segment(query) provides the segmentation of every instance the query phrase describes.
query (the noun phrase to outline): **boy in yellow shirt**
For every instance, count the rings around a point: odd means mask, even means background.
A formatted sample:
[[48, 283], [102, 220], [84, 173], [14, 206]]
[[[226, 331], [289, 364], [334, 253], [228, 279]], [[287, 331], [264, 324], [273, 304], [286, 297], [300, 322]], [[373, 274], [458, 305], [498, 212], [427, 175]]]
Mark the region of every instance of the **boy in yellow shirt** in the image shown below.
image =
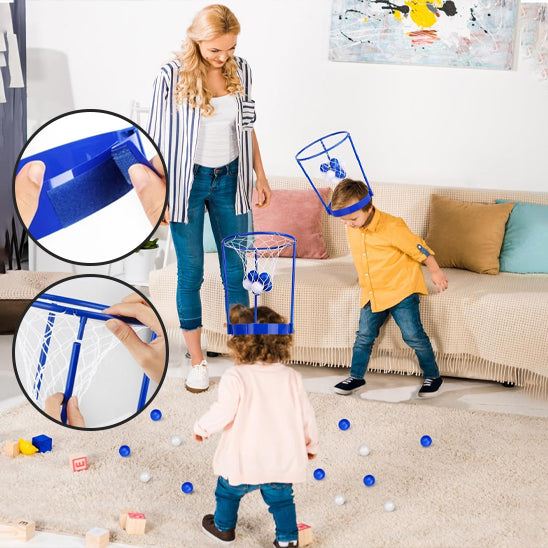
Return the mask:
[[[403, 340], [415, 351], [424, 379], [418, 395], [424, 397], [436, 395], [443, 381], [440, 375], [430, 341], [422, 326], [419, 309], [419, 294], [428, 294], [420, 263], [425, 264], [438, 291], [447, 290], [448, 280], [433, 257], [433, 251], [426, 246], [425, 241], [413, 234], [402, 219], [380, 211], [370, 201], [363, 208], [339, 217], [346, 224], [348, 240], [358, 274], [361, 288], [361, 313], [353, 351], [350, 376], [333, 387], [337, 394], [348, 395], [365, 384], [364, 378], [374, 343], [381, 327], [391, 314], [402, 333]], [[344, 179], [335, 187], [330, 208], [334, 211], [349, 207], [367, 197], [370, 191], [363, 182], [350, 179]]]

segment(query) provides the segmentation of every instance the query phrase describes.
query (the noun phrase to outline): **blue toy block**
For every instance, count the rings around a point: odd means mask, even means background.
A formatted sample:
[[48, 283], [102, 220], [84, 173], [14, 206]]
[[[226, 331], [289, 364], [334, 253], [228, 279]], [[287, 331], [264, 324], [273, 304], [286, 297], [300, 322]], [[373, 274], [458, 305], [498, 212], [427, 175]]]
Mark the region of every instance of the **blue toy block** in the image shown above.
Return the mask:
[[40, 435], [32, 438], [32, 445], [38, 449], [38, 452], [44, 453], [52, 450], [52, 438], [45, 435]]

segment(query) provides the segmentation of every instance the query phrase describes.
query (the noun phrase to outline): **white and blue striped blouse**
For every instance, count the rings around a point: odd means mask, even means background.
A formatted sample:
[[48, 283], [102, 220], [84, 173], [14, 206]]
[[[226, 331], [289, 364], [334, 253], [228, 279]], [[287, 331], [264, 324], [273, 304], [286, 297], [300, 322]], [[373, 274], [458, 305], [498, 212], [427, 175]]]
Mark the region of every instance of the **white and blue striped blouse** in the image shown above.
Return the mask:
[[[147, 130], [152, 139], [156, 142], [165, 160], [169, 181], [169, 195], [168, 199], [171, 222], [188, 222], [188, 202], [193, 180], [193, 169], [201, 114], [199, 108], [191, 108], [188, 103], [177, 104], [175, 93], [179, 78], [180, 60], [173, 60], [163, 66], [155, 80], [153, 98]], [[237, 131], [239, 155], [239, 168], [235, 207], [237, 215], [248, 212], [251, 206], [253, 183], [253, 125], [256, 117], [254, 103], [251, 99], [251, 69], [244, 59], [234, 56], [243, 88], [243, 96], [236, 96], [238, 107]]]

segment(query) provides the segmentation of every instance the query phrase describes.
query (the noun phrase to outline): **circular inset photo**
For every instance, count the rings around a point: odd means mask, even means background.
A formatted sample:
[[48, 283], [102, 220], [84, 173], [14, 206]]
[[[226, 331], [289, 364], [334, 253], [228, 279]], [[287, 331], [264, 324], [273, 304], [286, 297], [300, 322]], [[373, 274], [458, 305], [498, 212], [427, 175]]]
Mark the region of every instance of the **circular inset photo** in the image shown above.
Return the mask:
[[145, 243], [163, 218], [167, 200], [164, 162], [156, 145], [146, 133], [129, 119], [111, 112], [99, 110], [80, 110], [67, 113], [50, 121], [36, 131], [23, 148], [14, 173], [14, 196], [18, 214], [33, 240], [46, 251], [63, 260], [84, 265], [104, 264], [121, 259]]
[[165, 329], [157, 312], [143, 295], [127, 284], [113, 278], [95, 275], [84, 275], [68, 278], [49, 287], [35, 298], [22, 317], [13, 340], [13, 362], [18, 383], [28, 399], [43, 414], [56, 421], [71, 427], [96, 430], [114, 426], [131, 419], [153, 400], [164, 378], [168, 360], [168, 350]]

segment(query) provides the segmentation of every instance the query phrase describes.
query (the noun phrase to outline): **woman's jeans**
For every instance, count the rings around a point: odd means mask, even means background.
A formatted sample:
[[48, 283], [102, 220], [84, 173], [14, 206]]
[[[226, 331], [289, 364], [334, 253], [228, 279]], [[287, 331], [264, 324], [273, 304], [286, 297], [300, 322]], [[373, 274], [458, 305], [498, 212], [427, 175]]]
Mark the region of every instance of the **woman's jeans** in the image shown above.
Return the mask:
[[249, 307], [249, 296], [242, 284], [244, 276], [244, 266], [236, 251], [226, 249], [226, 281], [223, 274], [221, 241], [224, 237], [248, 231], [248, 214], [236, 215], [235, 207], [238, 167], [238, 158], [227, 165], [219, 168], [210, 168], [194, 165], [194, 178], [188, 202], [188, 223], [170, 222], [174, 247], [176, 252], [178, 269], [177, 280], [177, 307], [181, 329], [186, 330], [194, 330], [202, 326], [202, 313], [200, 290], [203, 281], [204, 257], [203, 239], [205, 207], [209, 212], [210, 220], [218, 252], [223, 282], [228, 288], [229, 306], [239, 303]]
[[350, 374], [352, 378], [363, 379], [365, 375], [374, 343], [379, 333], [380, 329], [391, 313], [401, 331], [404, 342], [414, 350], [425, 378], [436, 378], [440, 376], [438, 368], [430, 341], [422, 326], [419, 309], [419, 295], [415, 293], [406, 298], [391, 308], [378, 312], [372, 312], [370, 301], [361, 310], [359, 324], [354, 345]]
[[215, 493], [216, 501], [216, 508], [214, 516], [215, 527], [223, 532], [235, 528], [240, 501], [246, 493], [259, 489], [263, 498], [273, 516], [276, 527], [276, 540], [285, 542], [298, 540], [298, 532], [292, 485], [287, 483], [266, 483], [257, 485], [243, 484], [235, 486], [229, 484], [226, 479], [219, 476]]

